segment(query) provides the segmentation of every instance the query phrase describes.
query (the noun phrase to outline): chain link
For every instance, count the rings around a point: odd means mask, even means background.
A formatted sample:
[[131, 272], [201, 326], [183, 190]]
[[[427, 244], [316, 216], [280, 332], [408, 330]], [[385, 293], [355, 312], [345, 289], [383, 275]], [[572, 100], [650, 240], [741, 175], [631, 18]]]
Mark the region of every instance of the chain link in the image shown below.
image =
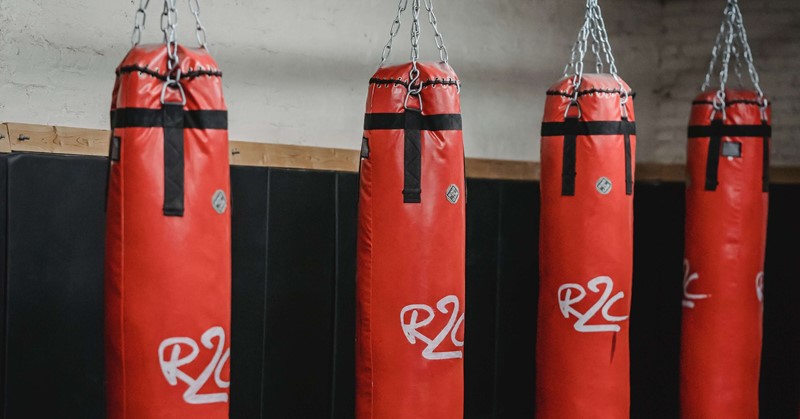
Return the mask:
[[398, 5], [398, 9], [396, 17], [391, 26], [390, 31], [390, 37], [387, 43], [384, 47], [382, 53], [380, 65], [381, 67], [387, 61], [391, 53], [393, 42], [398, 33], [401, 26], [401, 16], [403, 12], [407, 9], [408, 0], [400, 0]]
[[[443, 36], [438, 27], [438, 20], [434, 11], [434, 0], [423, 0], [424, 7], [428, 13], [428, 20], [432, 27], [434, 32], [434, 39], [440, 58], [441, 62], [448, 63], [449, 57]], [[403, 13], [407, 10], [409, 0], [400, 0], [398, 3], [397, 13], [389, 32], [390, 36], [382, 51], [380, 64], [381, 68], [389, 59], [392, 51], [394, 41], [401, 27], [401, 18]], [[421, 4], [419, 0], [411, 0], [412, 16], [412, 62], [419, 61], [419, 40], [420, 28], [419, 15], [421, 11]]]
[[622, 107], [628, 102], [629, 95], [617, 73], [617, 69], [603, 16], [597, 0], [586, 0], [586, 6], [584, 23], [579, 32], [578, 37], [572, 48], [569, 62], [564, 69], [565, 78], [572, 74], [572, 104], [577, 104], [579, 89], [582, 83], [585, 56], [591, 42], [591, 49], [596, 61], [595, 69], [597, 73], [602, 73], [607, 63], [610, 73], [619, 84]]
[[186, 104], [186, 95], [180, 82], [181, 78], [180, 59], [178, 52], [177, 31], [178, 17], [176, 7], [176, 0], [164, 0], [164, 10], [162, 14], [162, 29], [167, 50], [168, 57], [166, 79], [163, 84], [161, 98], [161, 104], [167, 103], [166, 96], [167, 88], [171, 87], [179, 89], [182, 104]]
[[438, 28], [438, 22], [436, 16], [434, 12], [434, 0], [424, 0], [424, 4], [426, 9], [428, 13], [429, 22], [434, 30], [434, 38], [437, 48], [439, 52], [441, 62], [447, 63], [449, 59], [448, 53], [445, 45], [443, 37], [441, 33]]
[[741, 68], [743, 59], [747, 66], [750, 79], [757, 93], [762, 110], [762, 118], [766, 119], [766, 109], [768, 103], [760, 86], [760, 80], [754, 64], [753, 58], [743, 21], [743, 17], [737, 0], [728, 0], [724, 12], [724, 17], [712, 51], [712, 58], [701, 90], [705, 91], [710, 88], [717, 63], [720, 59], [719, 54], [722, 50], [720, 69], [718, 74], [719, 86], [713, 101], [714, 112], [712, 114], [712, 119], [717, 112], [721, 112], [723, 120], [725, 118], [726, 96], [725, 90], [728, 80], [731, 55], [736, 62], [734, 69], [740, 84], [743, 85]]
[[201, 48], [207, 49], [207, 37], [206, 30], [200, 19], [200, 7], [199, 0], [188, 0], [189, 6], [191, 11], [194, 16], [196, 24], [196, 38]]
[[134, 24], [134, 28], [132, 33], [131, 40], [132, 46], [137, 46], [141, 42], [141, 38], [142, 32], [145, 26], [146, 20], [146, 9], [148, 6], [150, 0], [140, 0], [138, 8], [135, 13]]
[[[412, 0], [412, 14], [411, 37], [411, 56], [412, 66], [409, 75], [409, 82], [407, 94], [405, 100], [404, 105], [407, 109], [409, 98], [413, 95], [419, 97], [422, 87], [422, 83], [418, 83], [420, 72], [418, 68], [419, 53], [420, 25], [419, 19], [420, 9], [420, 0]], [[422, 102], [420, 97], [419, 103], [421, 112], [422, 109]]]

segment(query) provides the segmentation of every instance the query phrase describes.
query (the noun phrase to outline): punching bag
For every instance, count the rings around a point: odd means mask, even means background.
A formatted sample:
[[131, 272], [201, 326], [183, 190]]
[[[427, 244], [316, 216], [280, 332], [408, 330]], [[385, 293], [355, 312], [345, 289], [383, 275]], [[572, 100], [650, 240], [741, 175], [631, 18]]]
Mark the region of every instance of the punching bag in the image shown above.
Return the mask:
[[686, 418], [713, 418], [750, 419], [759, 417], [759, 379], [762, 331], [764, 271], [769, 186], [770, 108], [754, 77], [755, 90], [725, 88], [726, 66], [733, 48], [747, 51], [748, 67], [753, 68], [745, 37], [737, 4], [729, 1], [721, 39], [733, 39], [714, 50], [724, 52], [722, 78], [718, 91], [704, 91], [693, 102], [688, 134], [687, 163], [688, 179], [686, 193], [686, 229], [682, 311], [681, 362], [681, 417]]
[[[461, 419], [463, 415], [463, 351], [465, 268], [465, 182], [458, 79], [451, 67], [444, 61], [440, 63], [410, 63], [380, 68], [370, 80], [364, 127], [360, 172], [357, 288], [356, 417], [360, 419]], [[419, 0], [412, 0], [418, 14]]]
[[[633, 198], [635, 135], [634, 111], [630, 87], [617, 76], [609, 45], [604, 45], [609, 54], [610, 74], [581, 74], [583, 56], [572, 55], [578, 61], [569, 65], [576, 73], [559, 80], [547, 93], [542, 129], [541, 158], [540, 286], [536, 354], [536, 418], [628, 418], [630, 402], [629, 381], [629, 317], [631, 300], [633, 237]], [[599, 9], [596, 2], [589, 1], [586, 23], [578, 41], [578, 50], [585, 51], [589, 29], [596, 25]], [[602, 59], [598, 57], [598, 70], [602, 70]]]
[[222, 94], [221, 72], [205, 49], [190, 49], [176, 44], [134, 46], [118, 67], [111, 116], [112, 130], [107, 211], [105, 295], [106, 386], [108, 419], [191, 418], [222, 419], [228, 417], [231, 274], [227, 114]]

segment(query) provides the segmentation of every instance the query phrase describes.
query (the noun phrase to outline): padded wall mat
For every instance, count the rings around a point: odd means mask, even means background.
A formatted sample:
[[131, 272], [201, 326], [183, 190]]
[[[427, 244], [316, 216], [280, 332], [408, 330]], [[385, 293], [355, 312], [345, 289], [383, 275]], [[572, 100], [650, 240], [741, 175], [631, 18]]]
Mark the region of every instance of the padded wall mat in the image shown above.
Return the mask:
[[[354, 314], [357, 175], [351, 173], [232, 167], [233, 285], [231, 418], [238, 419], [285, 417], [352, 419], [354, 395]], [[17, 153], [0, 157], [0, 261], [5, 322], [0, 322], [6, 361], [1, 368], [5, 418], [49, 417], [103, 419], [102, 305], [103, 239], [106, 162], [102, 158]], [[467, 301], [465, 359], [465, 418], [531, 418], [534, 398], [536, 307], [538, 284], [538, 184], [530, 182], [468, 179], [467, 187]], [[683, 249], [683, 184], [637, 184], [633, 303], [631, 325], [632, 418], [677, 418], [678, 353]], [[800, 236], [800, 185], [773, 185], [766, 271], [764, 349], [761, 385], [762, 417], [790, 417], [796, 413], [800, 382], [800, 329], [788, 320], [800, 317], [795, 299], [800, 293], [800, 264], [796, 263], [796, 237]]]

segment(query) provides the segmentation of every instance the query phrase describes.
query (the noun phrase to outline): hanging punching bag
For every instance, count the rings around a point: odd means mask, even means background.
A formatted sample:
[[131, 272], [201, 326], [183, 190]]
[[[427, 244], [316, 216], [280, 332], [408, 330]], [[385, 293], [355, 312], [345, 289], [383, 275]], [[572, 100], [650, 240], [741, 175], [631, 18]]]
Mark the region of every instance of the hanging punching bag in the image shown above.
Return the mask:
[[[541, 135], [541, 185], [540, 282], [536, 358], [536, 418], [628, 418], [630, 401], [628, 340], [631, 285], [632, 281], [633, 197], [635, 138], [634, 110], [629, 86], [618, 77], [598, 6], [595, 0], [588, 0], [585, 25], [581, 30], [565, 77], [548, 90]], [[610, 74], [581, 74], [589, 34], [603, 43], [593, 46], [593, 51], [603, 51], [605, 56], [597, 55], [597, 71], [602, 73], [604, 63], [610, 66]]]
[[[686, 418], [758, 418], [759, 377], [762, 333], [763, 290], [769, 182], [770, 108], [759, 86], [737, 2], [729, 1], [703, 92], [693, 102], [688, 135], [687, 161], [688, 180], [686, 194], [686, 232], [683, 286], [684, 290], [681, 347], [681, 417]], [[743, 51], [755, 87], [754, 91], [726, 88], [728, 65], [732, 51]], [[722, 53], [722, 65], [719, 90], [707, 92], [716, 63], [718, 51]]]
[[[169, 45], [134, 46], [118, 68], [111, 115], [112, 129], [107, 215], [105, 299], [106, 378], [108, 419], [193, 418], [221, 419], [228, 417], [230, 292], [231, 261], [230, 244], [229, 177], [227, 119], [219, 68], [204, 48], [188, 49], [174, 42], [175, 0], [167, 0]], [[142, 7], [137, 14], [137, 20], [145, 15]], [[142, 25], [138, 24], [134, 37], [135, 42]]]
[[[366, 110], [360, 174], [357, 290], [356, 417], [360, 419], [461, 419], [463, 415], [463, 345], [465, 274], [465, 181], [458, 78], [447, 62], [444, 46], [439, 43], [442, 63], [417, 63], [419, 0], [412, 0], [414, 12], [413, 34], [416, 29], [411, 63], [380, 68], [370, 81]], [[384, 53], [384, 62], [391, 46], [391, 40]]]

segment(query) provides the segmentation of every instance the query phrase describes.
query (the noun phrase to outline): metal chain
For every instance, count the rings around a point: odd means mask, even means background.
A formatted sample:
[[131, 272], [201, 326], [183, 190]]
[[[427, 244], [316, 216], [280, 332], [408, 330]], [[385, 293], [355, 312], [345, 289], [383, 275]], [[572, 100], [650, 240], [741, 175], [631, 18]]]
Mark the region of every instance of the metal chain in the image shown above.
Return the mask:
[[607, 62], [609, 66], [609, 72], [613, 75], [615, 79], [618, 79], [617, 74], [617, 69], [604, 20], [597, 0], [593, 0], [593, 4], [594, 18], [599, 30], [599, 35], [601, 39], [601, 45]]
[[201, 48], [207, 49], [207, 36], [205, 28], [200, 19], [200, 9], [199, 0], [188, 0], [189, 6], [191, 11], [194, 16], [196, 24], [196, 37]]
[[380, 65], [381, 67], [387, 61], [391, 53], [392, 48], [394, 39], [397, 35], [401, 26], [401, 17], [402, 13], [406, 10], [407, 6], [408, 0], [400, 0], [398, 6], [398, 10], [395, 19], [392, 24], [390, 31], [390, 37], [387, 43], [384, 47], [382, 53]]
[[742, 46], [744, 58], [748, 66], [748, 71], [752, 82], [758, 94], [760, 99], [764, 99], [764, 94], [760, 86], [760, 81], [758, 73], [755, 67], [751, 49], [750, 48], [746, 30], [743, 21], [743, 16], [736, 0], [732, 0], [734, 4], [734, 20], [738, 28], [738, 34], [740, 42]]
[[573, 81], [572, 104], [577, 103], [579, 89], [582, 83], [584, 66], [583, 62], [587, 51], [591, 35], [591, 48], [596, 60], [596, 71], [599, 73], [603, 72], [605, 64], [608, 64], [609, 71], [619, 85], [622, 107], [628, 102], [629, 95], [617, 73], [617, 69], [603, 16], [597, 0], [586, 0], [585, 21], [578, 34], [578, 38], [572, 48], [569, 63], [565, 66], [564, 73], [566, 78], [572, 71]]
[[176, 7], [176, 0], [164, 0], [164, 10], [162, 16], [162, 29], [164, 36], [168, 57], [166, 79], [163, 84], [161, 98], [162, 104], [166, 103], [166, 93], [168, 86], [179, 89], [182, 104], [186, 104], [186, 96], [180, 81], [181, 77], [180, 60], [178, 53], [177, 30], [178, 17]]
[[590, 27], [590, 32], [592, 39], [592, 43], [591, 48], [595, 58], [596, 65], [595, 69], [596, 73], [602, 73], [604, 68], [604, 64], [603, 59], [601, 54], [599, 28], [596, 22], [593, 17], [593, 10], [588, 8], [587, 7], [588, 20]]
[[710, 87], [711, 83], [711, 76], [714, 72], [718, 58], [718, 55], [721, 48], [726, 26], [724, 19], [720, 26], [720, 29], [717, 35], [712, 52], [712, 58], [709, 64], [708, 70], [703, 84], [701, 87], [701, 91], [706, 91]]
[[137, 46], [141, 42], [141, 38], [142, 32], [145, 26], [146, 20], [146, 9], [148, 6], [150, 0], [140, 0], [138, 8], [135, 13], [134, 24], [134, 28], [132, 33], [131, 40], [132, 46]]
[[[413, 95], [419, 97], [422, 89], [422, 83], [418, 83], [420, 72], [418, 68], [419, 51], [420, 27], [419, 17], [420, 11], [420, 0], [412, 0], [412, 14], [411, 37], [411, 56], [412, 66], [409, 75], [409, 81], [407, 94], [405, 100], [404, 105], [407, 109], [409, 98]], [[421, 112], [422, 106], [422, 100], [419, 101]]]
[[438, 28], [438, 22], [434, 12], [434, 7], [433, 0], [424, 0], [424, 4], [426, 9], [428, 13], [429, 22], [434, 30], [434, 38], [436, 46], [439, 51], [440, 58], [441, 62], [447, 63], [449, 58], [447, 50], [444, 41], [443, 37]]
[[733, 46], [734, 32], [733, 23], [731, 18], [732, 14], [729, 13], [725, 21], [725, 30], [724, 43], [725, 47], [723, 51], [721, 68], [719, 72], [719, 88], [713, 100], [713, 106], [715, 110], [722, 113], [722, 119], [725, 119], [726, 115], [726, 94], [725, 90], [728, 77], [729, 64]]
[[747, 65], [749, 76], [757, 93], [762, 109], [762, 118], [766, 119], [766, 110], [768, 103], [760, 86], [760, 80], [754, 64], [752, 55], [743, 21], [743, 17], [737, 0], [728, 0], [724, 12], [724, 17], [712, 53], [712, 58], [701, 90], [706, 91], [711, 85], [711, 77], [715, 70], [716, 64], [719, 59], [719, 50], [723, 51], [721, 59], [719, 74], [719, 87], [713, 100], [714, 111], [712, 115], [712, 119], [717, 112], [721, 112], [723, 120], [725, 117], [726, 85], [728, 81], [731, 54], [736, 61], [734, 70], [742, 86], [742, 58]]

